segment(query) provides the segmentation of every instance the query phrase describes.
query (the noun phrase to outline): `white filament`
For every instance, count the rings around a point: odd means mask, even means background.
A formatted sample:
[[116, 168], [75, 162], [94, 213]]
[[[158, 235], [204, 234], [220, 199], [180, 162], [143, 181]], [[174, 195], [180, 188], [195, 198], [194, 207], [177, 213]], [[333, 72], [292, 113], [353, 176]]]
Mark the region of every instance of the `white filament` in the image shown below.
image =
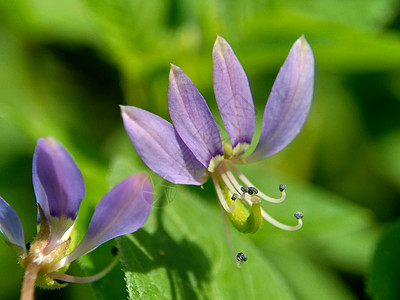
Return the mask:
[[[261, 214], [264, 219], [271, 224], [276, 227], [286, 231], [295, 231], [301, 228], [303, 223], [302, 222], [301, 218], [298, 219], [298, 224], [294, 226], [284, 224], [278, 221], [272, 217], [266, 212], [262, 209], [261, 210]], [[253, 205], [251, 201], [246, 199], [246, 201], [249, 205]]]
[[236, 205], [236, 201], [233, 201], [233, 204], [231, 208], [229, 208], [220, 186], [219, 182], [214, 173], [212, 173], [211, 176], [219, 201], [223, 208], [226, 212], [231, 213], [235, 210]]
[[[272, 203], [280, 203], [284, 201], [286, 197], [286, 193], [284, 189], [280, 198], [273, 198], [266, 195], [260, 191], [259, 191], [257, 195], [262, 198], [262, 199]], [[238, 176], [241, 181], [247, 186], [254, 186], [247, 178], [244, 174], [240, 172], [240, 171], [233, 163], [229, 163], [229, 165], [234, 171]], [[234, 177], [233, 174], [232, 177]]]
[[48, 276], [53, 279], [61, 280], [66, 282], [79, 283], [89, 283], [97, 280], [103, 277], [113, 269], [119, 260], [119, 255], [116, 255], [112, 261], [105, 269], [98, 273], [94, 275], [86, 277], [79, 277], [65, 274], [56, 272], [49, 273]]
[[229, 249], [231, 253], [231, 255], [237, 267], [241, 267], [243, 263], [243, 261], [238, 261], [236, 258], [235, 250], [234, 249], [232, 237], [230, 232], [228, 223], [226, 215], [224, 212], [224, 208], [220, 204], [220, 209], [223, 221], [225, 231], [227, 240], [228, 242]]

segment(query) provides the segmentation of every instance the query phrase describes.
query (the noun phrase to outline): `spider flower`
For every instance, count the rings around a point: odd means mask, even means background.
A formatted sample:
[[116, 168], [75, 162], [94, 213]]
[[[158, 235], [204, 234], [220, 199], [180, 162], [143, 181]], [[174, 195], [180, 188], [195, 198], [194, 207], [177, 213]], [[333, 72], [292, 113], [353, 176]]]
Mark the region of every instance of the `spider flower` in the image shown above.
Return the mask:
[[145, 223], [149, 215], [152, 202], [152, 187], [146, 175], [142, 174], [134, 175], [124, 180], [107, 193], [100, 201], [95, 210], [84, 238], [75, 248], [71, 240], [71, 236], [77, 216], [81, 201], [85, 194], [85, 188], [81, 173], [74, 161], [61, 144], [51, 138], [42, 138], [38, 140], [33, 159], [33, 184], [37, 200], [38, 214], [38, 233], [34, 240], [25, 247], [24, 235], [21, 223], [15, 211], [4, 199], [0, 197], [0, 229], [6, 238], [6, 242], [16, 249], [19, 255], [19, 264], [26, 269], [21, 295], [21, 299], [33, 299], [35, 285], [45, 288], [59, 288], [67, 285], [56, 280], [85, 283], [99, 279], [115, 266], [119, 256], [115, 257], [111, 264], [98, 274], [88, 277], [75, 277], [64, 273], [72, 261], [88, 253], [105, 242], [115, 237], [136, 231]]
[[[230, 46], [222, 37], [218, 36], [213, 49], [213, 81], [216, 100], [230, 142], [222, 141], [219, 129], [213, 116], [203, 97], [185, 73], [177, 66], [171, 65], [169, 77], [168, 102], [169, 112], [173, 125], [160, 117], [149, 112], [133, 106], [121, 106], [122, 118], [129, 137], [138, 154], [147, 166], [163, 178], [175, 184], [201, 185], [211, 176], [220, 203], [235, 228], [244, 233], [254, 233], [260, 228], [263, 219], [284, 230], [298, 230], [302, 225], [302, 216], [300, 212], [295, 213], [298, 225], [290, 226], [282, 223], [273, 218], [259, 206], [262, 199], [276, 203], [282, 202], [286, 196], [284, 184], [280, 185], [281, 197], [277, 199], [269, 197], [257, 189], [239, 170], [236, 165], [255, 162], [275, 154], [287, 146], [299, 132], [304, 123], [310, 108], [313, 93], [314, 73], [314, 61], [312, 51], [304, 36], [300, 37], [293, 45], [286, 60], [278, 73], [265, 108], [260, 139], [253, 153], [245, 157], [245, 153], [252, 141], [255, 128], [255, 110], [248, 80], [242, 67]], [[246, 260], [239, 253], [236, 259], [240, 261]]]

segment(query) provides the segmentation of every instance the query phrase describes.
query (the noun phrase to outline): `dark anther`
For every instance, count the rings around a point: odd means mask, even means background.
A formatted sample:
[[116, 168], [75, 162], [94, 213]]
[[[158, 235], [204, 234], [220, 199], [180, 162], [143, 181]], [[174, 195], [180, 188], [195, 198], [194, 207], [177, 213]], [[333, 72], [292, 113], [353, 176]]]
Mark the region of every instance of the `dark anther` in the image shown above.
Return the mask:
[[248, 188], [247, 188], [243, 186], [242, 185], [241, 190], [243, 193], [248, 193]]
[[114, 246], [111, 251], [113, 256], [116, 256], [117, 255], [119, 251], [117, 247]]
[[240, 252], [236, 255], [237, 262], [238, 261], [243, 261], [243, 262], [247, 261], [247, 257], [244, 253]]
[[28, 242], [26, 245], [26, 249], [29, 251], [31, 246], [31, 242]]
[[280, 184], [279, 189], [282, 193], [285, 189], [286, 187], [284, 184]]
[[254, 192], [254, 194], [258, 194], [258, 189], [254, 187], [249, 187], [248, 189], [249, 191], [248, 192], [251, 196]]
[[231, 198], [233, 201], [237, 199], [238, 198], [238, 194], [236, 193], [234, 193]]
[[299, 212], [296, 212], [294, 215], [296, 219], [302, 219], [304, 217], [303, 213]]

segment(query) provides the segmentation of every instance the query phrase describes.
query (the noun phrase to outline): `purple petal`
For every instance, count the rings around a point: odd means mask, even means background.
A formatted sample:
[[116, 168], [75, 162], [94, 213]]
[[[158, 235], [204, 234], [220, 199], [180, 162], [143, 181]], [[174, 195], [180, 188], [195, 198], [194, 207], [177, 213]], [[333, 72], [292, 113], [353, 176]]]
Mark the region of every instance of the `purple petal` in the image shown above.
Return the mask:
[[186, 184], [201, 185], [207, 180], [207, 174], [205, 168], [194, 156], [181, 139], [171, 124], [162, 118], [149, 112], [133, 106], [121, 106], [122, 116], [125, 128], [138, 154], [146, 165], [156, 173], [165, 179], [175, 184]]
[[304, 123], [310, 108], [312, 99], [314, 78], [314, 60], [312, 51], [304, 36], [302, 36], [294, 43], [284, 64], [281, 68], [274, 84], [265, 109], [260, 140], [253, 154], [246, 159], [250, 162], [258, 160], [272, 155], [278, 152], [288, 145], [296, 136]]
[[26, 253], [25, 247], [24, 236], [22, 225], [18, 216], [13, 208], [0, 196], [0, 231], [7, 239], [10, 243], [20, 247], [23, 252]]
[[170, 115], [175, 128], [181, 138], [197, 159], [212, 173], [218, 165], [223, 159], [224, 152], [220, 133], [217, 125], [204, 99], [192, 82], [178, 66], [171, 65], [169, 80], [168, 99], [168, 103]]
[[[47, 138], [40, 138], [37, 143], [33, 159], [33, 170], [32, 175], [34, 188], [37, 200], [49, 222], [51, 217], [56, 217], [60, 219], [68, 218], [75, 221], [81, 201], [85, 194], [85, 188], [81, 174], [77, 166], [72, 158], [64, 148], [54, 139], [49, 137]], [[71, 226], [71, 221], [67, 223]]]
[[91, 251], [107, 241], [118, 236], [137, 231], [141, 227], [142, 227], [148, 218], [152, 204], [153, 198], [153, 190], [150, 182], [145, 174], [137, 174], [127, 178], [116, 186], [103, 197], [97, 206], [90, 222], [88, 230], [80, 244], [67, 256], [63, 262], [64, 265]]
[[255, 114], [254, 105], [248, 80], [245, 72], [230, 46], [222, 37], [218, 36], [213, 49], [213, 74], [214, 90], [218, 106], [233, 149], [233, 155], [240, 156], [248, 147], [251, 143], [254, 132], [255, 124]]

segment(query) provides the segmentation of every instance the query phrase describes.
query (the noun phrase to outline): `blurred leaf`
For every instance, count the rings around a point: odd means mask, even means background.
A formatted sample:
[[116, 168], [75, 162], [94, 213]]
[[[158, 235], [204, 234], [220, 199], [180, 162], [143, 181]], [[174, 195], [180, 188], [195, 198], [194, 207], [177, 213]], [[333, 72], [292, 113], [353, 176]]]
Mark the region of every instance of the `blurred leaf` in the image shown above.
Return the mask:
[[276, 252], [270, 251], [268, 256], [281, 271], [289, 283], [291, 288], [295, 291], [296, 299], [312, 300], [327, 299], [356, 299], [355, 295], [346, 287], [338, 276], [330, 270], [327, 266], [320, 264], [317, 260], [304, 257], [302, 252], [296, 252], [296, 247], [291, 247], [289, 251], [284, 251]]
[[17, 0], [12, 2], [4, 1], [0, 1], [0, 15], [2, 19], [2, 23], [6, 23], [10, 27], [20, 34], [30, 39], [43, 42], [55, 39], [61, 40], [68, 43], [72, 42], [91, 43], [96, 42], [93, 38], [95, 33], [90, 12], [81, 0], [61, 0], [57, 1], [37, 0], [33, 0], [28, 2], [21, 0]]
[[332, 23], [322, 19], [310, 18], [283, 10], [278, 10], [271, 12], [260, 12], [258, 16], [249, 21], [246, 35], [241, 42], [245, 47], [242, 51], [242, 56], [247, 59], [241, 61], [253, 72], [260, 72], [271, 69], [272, 66], [277, 69], [283, 62], [293, 42], [301, 35], [305, 35], [314, 52], [319, 72], [326, 71], [336, 73], [357, 73], [369, 71], [397, 70], [400, 65], [400, 39], [396, 31], [379, 32], [356, 28]]
[[328, 20], [334, 23], [339, 23], [357, 27], [362, 27], [374, 29], [379, 28], [384, 25], [395, 17], [395, 12], [399, 5], [398, 1], [394, 0], [370, 0], [366, 1], [362, 0], [339, 0], [333, 1], [325, 0], [319, 1], [307, 0], [297, 1], [290, 0], [285, 2], [275, 1], [277, 5], [302, 13], [307, 16], [311, 16], [320, 19]]
[[[378, 233], [373, 228], [372, 217], [370, 212], [339, 197], [317, 188], [277, 174], [271, 174], [266, 166], [268, 159], [263, 163], [243, 166], [241, 170], [251, 179], [253, 184], [264, 192], [277, 190], [280, 183], [286, 183], [287, 198], [282, 204], [264, 204], [264, 208], [279, 221], [290, 224], [295, 224], [293, 213], [297, 211], [304, 213], [304, 227], [297, 232], [285, 232], [266, 223], [262, 229], [251, 238], [269, 259], [279, 268], [295, 292], [298, 299], [336, 299], [340, 298], [353, 299], [352, 295], [333, 269], [337, 269], [354, 274], [362, 274], [366, 270], [371, 257]], [[314, 289], [308, 285], [314, 281], [321, 289]], [[252, 176], [252, 174], [263, 174], [263, 176]], [[278, 196], [278, 192], [274, 192], [272, 196]]]
[[400, 297], [400, 288], [399, 284], [400, 280], [400, 238], [399, 240], [400, 232], [400, 222], [396, 222], [385, 233], [379, 243], [374, 256], [371, 267], [369, 271], [368, 290], [374, 299], [386, 300], [399, 299]]
[[378, 171], [384, 174], [386, 178], [390, 181], [400, 190], [400, 131], [396, 131], [387, 134], [384, 138], [383, 137], [377, 146], [380, 154], [380, 162], [378, 167]]

